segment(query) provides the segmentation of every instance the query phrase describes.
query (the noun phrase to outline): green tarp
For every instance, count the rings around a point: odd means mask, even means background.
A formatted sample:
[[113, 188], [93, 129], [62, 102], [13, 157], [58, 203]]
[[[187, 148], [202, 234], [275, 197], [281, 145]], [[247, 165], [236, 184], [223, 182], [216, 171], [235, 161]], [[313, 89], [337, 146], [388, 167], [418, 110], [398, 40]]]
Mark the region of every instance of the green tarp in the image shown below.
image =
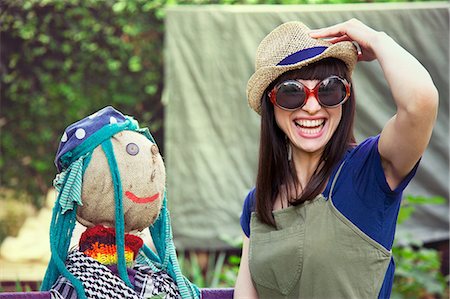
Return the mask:
[[[430, 146], [423, 158], [417, 175], [404, 194], [431, 196], [440, 195], [448, 199], [449, 165], [449, 4], [444, 2], [436, 3], [418, 3], [386, 4], [250, 6], [178, 6], [167, 9], [165, 45], [165, 87], [163, 99], [165, 104], [165, 160], [167, 168], [169, 208], [171, 212], [175, 240], [178, 249], [222, 249], [231, 247], [228, 242], [241, 236], [239, 218], [245, 196], [254, 185], [257, 163], [259, 132], [259, 116], [248, 107], [245, 93], [247, 81], [254, 69], [254, 57], [257, 46], [263, 37], [278, 25], [286, 21], [299, 20], [314, 28], [328, 26], [352, 18], [357, 18], [379, 31], [385, 31], [410, 52], [429, 70], [439, 90], [440, 98], [440, 109], [437, 123]], [[362, 141], [365, 137], [378, 134], [386, 122], [395, 112], [393, 101], [377, 62], [359, 62], [353, 76], [357, 100], [357, 115], [356, 134], [358, 141]], [[417, 237], [425, 241], [448, 239], [448, 205], [422, 207], [405, 227]]]

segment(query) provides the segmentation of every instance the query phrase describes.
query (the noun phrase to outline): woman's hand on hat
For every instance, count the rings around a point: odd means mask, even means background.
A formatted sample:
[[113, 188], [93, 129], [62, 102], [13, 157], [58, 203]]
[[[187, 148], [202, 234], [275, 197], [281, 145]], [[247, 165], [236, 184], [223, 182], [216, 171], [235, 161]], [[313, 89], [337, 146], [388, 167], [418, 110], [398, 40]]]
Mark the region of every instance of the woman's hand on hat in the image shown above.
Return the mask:
[[373, 46], [376, 42], [378, 36], [378, 32], [356, 19], [351, 19], [351, 20], [328, 27], [309, 31], [310, 36], [314, 38], [322, 38], [334, 44], [339, 42], [346, 41], [356, 42], [360, 46], [361, 53], [358, 53], [358, 61], [371, 61], [377, 58], [373, 49]]

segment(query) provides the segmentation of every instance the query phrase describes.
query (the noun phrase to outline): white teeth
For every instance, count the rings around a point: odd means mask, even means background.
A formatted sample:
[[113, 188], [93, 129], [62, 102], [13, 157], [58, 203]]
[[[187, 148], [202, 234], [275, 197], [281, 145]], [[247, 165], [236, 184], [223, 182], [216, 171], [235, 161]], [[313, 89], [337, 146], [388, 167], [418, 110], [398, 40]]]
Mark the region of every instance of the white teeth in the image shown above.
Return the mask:
[[309, 135], [318, 134], [320, 132], [321, 128], [309, 129], [304, 128], [300, 128], [300, 132], [301, 131], [305, 134], [311, 134]]
[[309, 128], [313, 127], [317, 127], [323, 124], [324, 123], [324, 119], [309, 120], [305, 120], [301, 119], [303, 120], [298, 120], [297, 119], [296, 124], [302, 127], [306, 127]]

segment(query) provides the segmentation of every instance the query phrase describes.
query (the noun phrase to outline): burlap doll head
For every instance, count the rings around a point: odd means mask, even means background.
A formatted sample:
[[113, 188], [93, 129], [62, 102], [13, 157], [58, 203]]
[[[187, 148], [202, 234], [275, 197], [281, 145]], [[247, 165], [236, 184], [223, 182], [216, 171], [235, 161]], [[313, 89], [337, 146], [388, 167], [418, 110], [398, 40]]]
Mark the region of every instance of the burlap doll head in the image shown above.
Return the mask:
[[[140, 133], [126, 130], [115, 134], [110, 139], [113, 151], [117, 169], [119, 174], [126, 174], [120, 176], [121, 183], [119, 187], [122, 194], [122, 212], [124, 219], [124, 228], [126, 233], [135, 230], [141, 231], [155, 221], [160, 211], [164, 194], [165, 182], [165, 168], [157, 146]], [[111, 158], [105, 155], [105, 145], [94, 149], [91, 156], [91, 160], [83, 176], [82, 205], [77, 208], [77, 220], [82, 224], [88, 227], [100, 224], [110, 227], [115, 227], [115, 217], [116, 207], [112, 204], [115, 200], [114, 186], [110, 168]]]
[[[123, 114], [111, 107], [106, 107], [101, 110], [67, 127], [62, 137], [56, 156], [55, 163], [59, 172], [54, 182], [58, 193], [54, 208], [50, 231], [50, 241], [52, 256], [42, 286], [42, 290], [49, 290], [60, 275], [66, 277], [74, 287], [81, 298], [85, 297], [83, 283], [68, 271], [64, 263], [67, 257], [69, 246], [76, 220], [88, 228], [98, 227], [102, 230], [113, 230], [115, 254], [118, 274], [127, 286], [132, 287], [127, 271], [127, 264], [138, 256], [140, 262], [149, 265], [156, 271], [165, 270], [177, 285], [182, 298], [199, 298], [199, 291], [182, 276], [178, 266], [172, 235], [169, 216], [166, 206], [165, 185], [165, 167], [156, 143], [147, 128], [142, 129], [134, 119]], [[156, 253], [145, 245], [141, 248], [142, 243], [133, 250], [124, 246], [126, 233], [143, 230], [148, 227], [156, 249]], [[87, 239], [92, 236], [86, 235], [80, 239]]]

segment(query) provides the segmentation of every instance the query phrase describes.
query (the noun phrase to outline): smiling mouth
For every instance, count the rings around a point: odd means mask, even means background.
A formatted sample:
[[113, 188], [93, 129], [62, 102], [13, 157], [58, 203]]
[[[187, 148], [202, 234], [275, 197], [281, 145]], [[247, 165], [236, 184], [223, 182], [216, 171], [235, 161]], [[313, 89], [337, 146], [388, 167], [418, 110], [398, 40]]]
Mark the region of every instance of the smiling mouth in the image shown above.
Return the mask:
[[129, 191], [126, 191], [124, 195], [132, 201], [139, 204], [148, 203], [152, 202], [159, 198], [159, 193], [157, 193], [149, 197], [139, 197]]
[[323, 127], [325, 123], [325, 119], [318, 119], [314, 120], [296, 120], [295, 123], [296, 127], [298, 127], [303, 133], [312, 135], [317, 134], [320, 132]]

